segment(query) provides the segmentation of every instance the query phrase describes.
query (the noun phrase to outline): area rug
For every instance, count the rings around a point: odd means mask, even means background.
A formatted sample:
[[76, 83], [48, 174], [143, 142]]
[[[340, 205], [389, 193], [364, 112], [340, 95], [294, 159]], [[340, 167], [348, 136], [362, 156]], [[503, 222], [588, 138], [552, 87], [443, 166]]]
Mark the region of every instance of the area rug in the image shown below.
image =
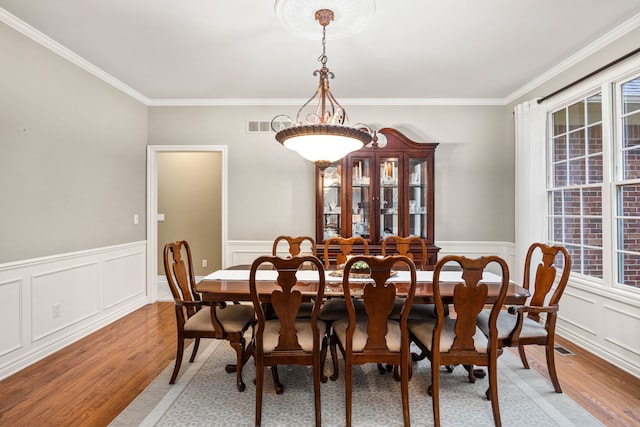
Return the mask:
[[[235, 374], [225, 373], [224, 366], [235, 361], [235, 353], [225, 341], [214, 340], [201, 348], [195, 362], [188, 363], [189, 348], [185, 353], [185, 360], [176, 384], [168, 385], [173, 363], [125, 410], [110, 425], [115, 427], [126, 426], [250, 426], [254, 424], [255, 404], [255, 367], [250, 359], [242, 374], [248, 388], [240, 394], [235, 387]], [[499, 360], [498, 391], [503, 426], [578, 426], [585, 427], [602, 425], [590, 414], [565, 395], [555, 393], [550, 383], [535, 371], [523, 369], [517, 356], [506, 350]], [[402, 407], [400, 395], [400, 383], [395, 381], [392, 374], [379, 375], [376, 364], [355, 367], [353, 371], [353, 426], [402, 426]], [[266, 370], [262, 422], [262, 426], [306, 426], [314, 424], [312, 373], [309, 367], [279, 366], [279, 375], [286, 389], [282, 395], [276, 395], [270, 373]], [[458, 367], [451, 373], [441, 370], [441, 426], [494, 426], [490, 404], [485, 397], [487, 379], [479, 379], [473, 384], [468, 382], [465, 369]], [[433, 426], [432, 403], [426, 391], [430, 380], [430, 366], [427, 359], [414, 364], [414, 375], [410, 382], [410, 402], [411, 424], [415, 426]], [[322, 424], [326, 426], [345, 426], [344, 379], [344, 366], [341, 359], [339, 380], [321, 385]], [[329, 358], [325, 370], [330, 371]]]

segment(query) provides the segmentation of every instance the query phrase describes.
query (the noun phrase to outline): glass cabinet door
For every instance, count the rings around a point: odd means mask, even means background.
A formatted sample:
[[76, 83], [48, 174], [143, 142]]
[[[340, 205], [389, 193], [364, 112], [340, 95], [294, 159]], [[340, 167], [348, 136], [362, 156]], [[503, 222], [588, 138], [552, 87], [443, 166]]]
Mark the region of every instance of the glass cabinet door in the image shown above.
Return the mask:
[[342, 173], [340, 165], [333, 165], [326, 168], [323, 178], [323, 200], [324, 204], [323, 211], [323, 228], [324, 239], [332, 237], [337, 237], [341, 235], [341, 216], [342, 184], [341, 177]]
[[371, 164], [367, 157], [362, 159], [355, 159], [351, 161], [351, 236], [357, 236], [367, 239], [371, 239]]
[[389, 235], [398, 235], [399, 231], [399, 206], [398, 202], [399, 194], [398, 180], [399, 174], [399, 167], [398, 157], [393, 158], [383, 158], [380, 162], [379, 186], [380, 190], [379, 203], [380, 214], [379, 229], [379, 235], [382, 240]]
[[427, 187], [428, 182], [427, 167], [427, 161], [423, 158], [410, 158], [408, 171], [409, 177], [409, 191], [408, 198], [409, 220], [409, 235], [425, 238], [427, 219], [427, 204], [428, 200]]
[[351, 202], [351, 208], [352, 222], [351, 236], [359, 236], [369, 240], [371, 236], [371, 190], [371, 172], [370, 161], [367, 157], [360, 159], [352, 159], [351, 164], [352, 187]]

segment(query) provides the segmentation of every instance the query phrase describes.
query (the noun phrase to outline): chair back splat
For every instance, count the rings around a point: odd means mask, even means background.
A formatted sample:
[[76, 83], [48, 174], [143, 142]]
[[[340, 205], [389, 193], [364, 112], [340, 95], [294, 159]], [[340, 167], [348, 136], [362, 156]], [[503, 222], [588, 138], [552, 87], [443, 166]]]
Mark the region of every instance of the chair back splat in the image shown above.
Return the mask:
[[[315, 403], [315, 426], [321, 426], [320, 386], [321, 380], [321, 355], [322, 342], [325, 336], [325, 324], [318, 317], [324, 294], [325, 284], [324, 266], [316, 256], [296, 256], [288, 258], [282, 258], [275, 256], [261, 256], [254, 261], [251, 267], [249, 282], [251, 295], [257, 318], [257, 325], [254, 356], [256, 364], [256, 400], [255, 425], [260, 426], [261, 420], [264, 374], [264, 367], [271, 366], [273, 375], [276, 365], [312, 365]], [[263, 264], [269, 264], [278, 272], [276, 286], [269, 296], [261, 295], [256, 277], [258, 271]], [[306, 263], [311, 263], [318, 274], [318, 282], [314, 292], [307, 284], [298, 283], [296, 274]], [[305, 298], [314, 302], [310, 317], [302, 318], [297, 315]], [[275, 313], [275, 318], [266, 318], [262, 305], [265, 296], [269, 299]], [[301, 421], [301, 424], [311, 424], [307, 422]], [[274, 381], [279, 382], [275, 376]]]
[[[279, 246], [286, 244], [289, 245], [287, 249], [289, 256], [308, 255], [317, 255], [316, 250], [317, 252], [315, 240], [309, 236], [298, 236], [294, 237], [281, 235], [274, 239], [272, 250], [272, 255], [274, 256], [278, 255]], [[310, 253], [302, 250], [308, 247]]]
[[[381, 245], [382, 256], [393, 255], [405, 255], [412, 259], [421, 270], [426, 270], [428, 253], [425, 241], [417, 236], [402, 237], [391, 235], [384, 238]], [[415, 247], [419, 247], [419, 251], [415, 251]]]
[[330, 249], [337, 246], [339, 252], [336, 253], [335, 264], [332, 265], [337, 267], [345, 264], [352, 253], [359, 255], [369, 255], [369, 248], [367, 240], [361, 237], [354, 237], [347, 238], [339, 237], [332, 237], [325, 240], [324, 249], [324, 263], [326, 269], [329, 269], [332, 264]]

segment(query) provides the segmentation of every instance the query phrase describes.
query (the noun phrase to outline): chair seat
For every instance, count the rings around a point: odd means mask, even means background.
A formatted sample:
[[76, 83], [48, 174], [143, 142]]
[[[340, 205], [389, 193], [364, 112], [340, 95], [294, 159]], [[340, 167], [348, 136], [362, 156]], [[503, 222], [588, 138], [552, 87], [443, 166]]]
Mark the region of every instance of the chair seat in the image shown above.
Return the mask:
[[[505, 311], [501, 311], [498, 316], [497, 322], [498, 338], [500, 340], [506, 339], [514, 328], [517, 320], [517, 315], [509, 313]], [[525, 316], [520, 336], [519, 334], [520, 339], [547, 337], [547, 331], [544, 326], [533, 320]], [[482, 310], [477, 319], [477, 324], [484, 334], [488, 336], [488, 323], [490, 314], [490, 310]]]
[[[264, 353], [267, 354], [273, 352], [277, 346], [280, 332], [280, 321], [277, 319], [265, 321], [265, 328], [263, 336], [263, 345]], [[313, 333], [310, 321], [306, 319], [297, 319], [295, 322], [295, 327], [297, 331], [298, 341], [303, 351], [312, 352], [313, 348]], [[326, 324], [322, 321], [318, 320], [317, 325], [319, 333], [320, 346], [326, 329]]]
[[[436, 323], [436, 319], [418, 320], [413, 319], [407, 322], [408, 328], [411, 333], [431, 351], [432, 347], [432, 343], [433, 331]], [[444, 323], [440, 339], [440, 353], [447, 353], [451, 348], [456, 335], [454, 330], [455, 326], [455, 319], [448, 317], [444, 319]], [[473, 339], [475, 350], [480, 353], [487, 353], [488, 339], [477, 326]]]
[[[330, 322], [348, 318], [348, 315], [346, 305], [344, 298], [331, 298], [322, 305], [319, 315], [319, 319]], [[362, 300], [355, 299], [353, 300], [356, 316], [365, 315], [366, 313]]]
[[[387, 335], [385, 337], [388, 349], [392, 352], [400, 352], [401, 342], [401, 334], [399, 322], [392, 320], [387, 320]], [[362, 352], [367, 342], [368, 337], [367, 330], [368, 322], [366, 318], [361, 318], [356, 321], [356, 327], [353, 336], [353, 341], [352, 348], [353, 352]], [[349, 319], [341, 319], [333, 323], [334, 333], [341, 343], [345, 343], [346, 339], [346, 331], [349, 323]]]
[[[253, 320], [255, 315], [254, 307], [241, 304], [230, 304], [223, 308], [216, 307], [216, 313], [219, 321], [226, 333], [240, 332], [246, 329]], [[209, 331], [214, 332], [213, 322], [212, 324], [210, 307], [204, 307], [189, 318], [186, 322], [184, 328], [185, 331], [200, 331], [205, 332]]]

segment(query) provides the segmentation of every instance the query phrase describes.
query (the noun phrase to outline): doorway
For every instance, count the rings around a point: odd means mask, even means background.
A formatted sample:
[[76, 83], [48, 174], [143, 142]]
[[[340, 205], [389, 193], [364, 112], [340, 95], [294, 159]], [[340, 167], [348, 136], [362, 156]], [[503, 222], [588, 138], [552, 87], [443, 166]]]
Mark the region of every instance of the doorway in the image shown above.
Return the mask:
[[[192, 247], [194, 268], [197, 276], [206, 274], [212, 268], [220, 268], [225, 265], [225, 251], [227, 239], [227, 146], [168, 146], [147, 146], [147, 296], [150, 304], [158, 300], [160, 286], [166, 282], [163, 269], [160, 252], [165, 242], [159, 242], [160, 238], [172, 240], [184, 239], [189, 241]], [[189, 204], [183, 209], [176, 209], [173, 204], [166, 201], [172, 191], [178, 192], [181, 188], [185, 190], [175, 195], [176, 204]], [[198, 193], [203, 191], [214, 193], [202, 198], [208, 202], [198, 203]], [[215, 236], [215, 242], [205, 242], [208, 236]], [[161, 174], [166, 172], [173, 175], [174, 181]], [[210, 170], [203, 168], [202, 164], [210, 162]], [[199, 167], [202, 172], [197, 175], [193, 175]], [[161, 212], [159, 208], [166, 209], [169, 213]], [[189, 217], [180, 217], [182, 211]], [[189, 222], [188, 226], [181, 226], [185, 221]]]

